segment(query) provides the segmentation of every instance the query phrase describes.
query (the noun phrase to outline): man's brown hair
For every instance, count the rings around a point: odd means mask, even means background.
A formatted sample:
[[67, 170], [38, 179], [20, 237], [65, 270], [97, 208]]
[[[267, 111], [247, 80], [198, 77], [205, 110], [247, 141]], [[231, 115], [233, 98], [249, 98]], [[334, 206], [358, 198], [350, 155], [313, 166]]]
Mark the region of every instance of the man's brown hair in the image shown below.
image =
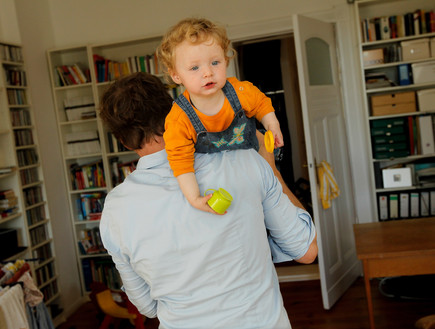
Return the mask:
[[165, 119], [171, 108], [173, 101], [167, 90], [161, 80], [155, 76], [147, 73], [140, 72], [129, 75], [114, 82], [103, 95], [100, 103], [99, 114], [101, 118], [107, 127], [114, 135], [119, 140], [128, 148], [132, 150], [140, 149], [144, 142], [149, 142], [154, 135], [162, 136], [164, 131], [164, 125]]

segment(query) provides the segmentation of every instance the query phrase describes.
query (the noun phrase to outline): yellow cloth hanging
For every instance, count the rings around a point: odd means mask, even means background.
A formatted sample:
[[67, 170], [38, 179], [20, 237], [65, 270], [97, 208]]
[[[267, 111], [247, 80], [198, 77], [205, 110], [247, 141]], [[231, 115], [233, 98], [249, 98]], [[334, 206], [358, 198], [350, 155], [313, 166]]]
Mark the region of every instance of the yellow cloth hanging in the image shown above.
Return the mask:
[[320, 183], [320, 197], [322, 201], [322, 205], [324, 209], [330, 208], [331, 204], [331, 200], [339, 196], [340, 192], [336, 180], [334, 176], [333, 171], [329, 163], [323, 160], [317, 167], [318, 174], [318, 178]]

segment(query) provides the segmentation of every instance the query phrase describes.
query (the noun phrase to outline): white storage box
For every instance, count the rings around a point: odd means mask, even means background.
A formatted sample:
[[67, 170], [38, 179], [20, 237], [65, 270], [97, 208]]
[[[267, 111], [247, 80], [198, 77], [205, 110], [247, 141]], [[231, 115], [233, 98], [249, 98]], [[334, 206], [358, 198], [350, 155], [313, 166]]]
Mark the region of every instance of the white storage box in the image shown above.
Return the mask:
[[384, 57], [383, 50], [381, 47], [380, 49], [376, 49], [364, 50], [363, 53], [363, 63], [364, 67], [381, 64], [385, 63], [384, 62]]
[[416, 63], [411, 65], [412, 67], [413, 80], [414, 84], [422, 83], [433, 82], [435, 81], [435, 61], [431, 61], [433, 62]]
[[401, 41], [402, 53], [402, 57], [403, 61], [423, 59], [431, 58], [430, 57], [429, 38], [422, 38], [422, 39], [407, 41]]
[[424, 112], [435, 112], [435, 89], [425, 89], [427, 90], [423, 90], [417, 91], [418, 107], [419, 111]]
[[432, 37], [430, 40], [430, 47], [431, 53], [431, 57], [435, 57], [435, 37]]
[[412, 168], [406, 167], [408, 168], [404, 168], [386, 169], [382, 170], [384, 188], [406, 187], [411, 186], [412, 186], [411, 169]]

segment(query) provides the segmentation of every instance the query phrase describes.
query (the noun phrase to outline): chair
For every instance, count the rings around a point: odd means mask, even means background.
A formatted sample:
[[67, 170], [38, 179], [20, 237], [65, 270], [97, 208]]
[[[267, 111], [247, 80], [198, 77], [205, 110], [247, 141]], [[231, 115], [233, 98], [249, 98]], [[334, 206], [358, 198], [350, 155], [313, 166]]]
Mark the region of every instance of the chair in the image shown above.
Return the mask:
[[128, 299], [125, 293], [119, 291], [119, 293], [123, 300], [122, 304], [117, 303], [113, 298], [111, 290], [106, 287], [103, 291], [99, 286], [97, 291], [94, 290], [91, 294], [92, 295], [91, 299], [95, 299], [99, 309], [104, 313], [104, 318], [101, 325], [99, 329], [108, 329], [110, 324], [114, 324], [116, 329], [117, 328], [121, 319], [125, 319], [129, 320], [133, 325], [134, 323], [136, 329], [145, 329], [144, 320], [145, 322], [145, 317], [139, 313], [137, 309]]

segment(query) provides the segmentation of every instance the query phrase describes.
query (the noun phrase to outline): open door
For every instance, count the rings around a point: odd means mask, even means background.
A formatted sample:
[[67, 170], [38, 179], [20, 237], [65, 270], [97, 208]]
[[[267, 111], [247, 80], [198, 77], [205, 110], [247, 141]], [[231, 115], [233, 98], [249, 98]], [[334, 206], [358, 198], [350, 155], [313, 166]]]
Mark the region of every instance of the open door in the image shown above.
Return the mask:
[[[344, 123], [339, 73], [338, 69], [334, 25], [302, 16], [294, 15], [294, 29], [296, 53], [307, 154], [309, 176], [311, 188], [314, 220], [318, 233], [319, 253], [318, 257], [323, 303], [325, 309], [329, 309], [349, 287], [360, 274], [360, 264], [357, 260], [353, 232], [353, 224], [355, 220], [355, 211], [346, 132]], [[341, 192], [338, 198], [332, 200], [332, 207], [323, 210], [318, 189], [317, 166], [322, 161], [327, 161], [331, 166]]]

